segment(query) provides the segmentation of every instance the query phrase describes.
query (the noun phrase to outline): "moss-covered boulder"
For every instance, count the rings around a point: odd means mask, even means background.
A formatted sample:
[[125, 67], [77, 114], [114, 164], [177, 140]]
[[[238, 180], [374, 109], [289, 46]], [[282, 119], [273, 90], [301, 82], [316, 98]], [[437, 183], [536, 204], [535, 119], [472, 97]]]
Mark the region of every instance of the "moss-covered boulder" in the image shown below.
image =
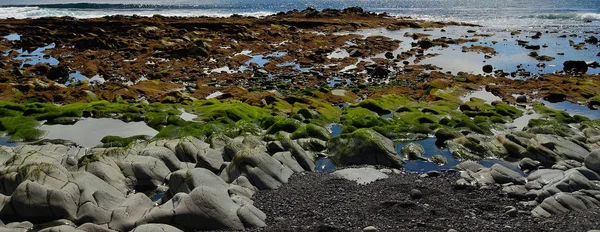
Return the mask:
[[327, 141], [331, 138], [331, 135], [329, 131], [325, 128], [321, 126], [313, 124], [308, 124], [298, 129], [291, 134], [291, 139], [310, 138], [315, 138]]
[[363, 164], [380, 165], [396, 168], [400, 168], [403, 162], [397, 154], [396, 154], [393, 141], [371, 129], [359, 129], [351, 133], [341, 135], [341, 136], [332, 138], [328, 143], [328, 147], [330, 154], [330, 158], [337, 166], [350, 165], [359, 165]]

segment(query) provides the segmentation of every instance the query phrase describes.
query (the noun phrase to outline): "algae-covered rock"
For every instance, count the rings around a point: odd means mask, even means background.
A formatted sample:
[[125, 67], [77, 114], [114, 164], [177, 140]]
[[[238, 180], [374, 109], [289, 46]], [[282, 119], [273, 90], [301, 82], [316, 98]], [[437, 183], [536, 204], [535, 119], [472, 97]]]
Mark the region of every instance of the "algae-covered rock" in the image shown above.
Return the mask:
[[423, 156], [425, 153], [425, 151], [423, 147], [419, 144], [413, 143], [409, 143], [401, 149], [401, 152], [404, 157], [409, 159], [410, 160], [424, 159]]
[[331, 135], [327, 129], [321, 126], [320, 126], [313, 124], [308, 124], [304, 126], [303, 126], [292, 133], [290, 137], [291, 139], [310, 138], [314, 138], [323, 140], [328, 141], [331, 137]]
[[385, 137], [372, 129], [359, 129], [351, 133], [342, 135], [331, 139], [328, 144], [328, 148], [330, 153], [330, 158], [337, 166], [346, 165], [358, 165], [365, 164], [380, 165], [397, 168], [401, 167], [403, 162], [397, 154], [396, 154], [393, 141]]

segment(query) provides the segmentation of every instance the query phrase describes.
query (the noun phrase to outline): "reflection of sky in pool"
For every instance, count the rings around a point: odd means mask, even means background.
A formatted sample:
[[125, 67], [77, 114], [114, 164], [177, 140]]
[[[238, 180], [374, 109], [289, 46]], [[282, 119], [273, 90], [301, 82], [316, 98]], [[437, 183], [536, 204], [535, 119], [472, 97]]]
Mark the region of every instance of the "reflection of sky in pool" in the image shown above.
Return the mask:
[[157, 134], [157, 131], [149, 127], [143, 122], [131, 122], [127, 123], [116, 119], [103, 118], [97, 119], [88, 118], [90, 119], [83, 119], [72, 125], [42, 125], [40, 129], [48, 132], [45, 138], [52, 139], [62, 139], [74, 141], [76, 143], [85, 147], [92, 147], [98, 145], [103, 137], [110, 135], [125, 137], [137, 135], [148, 135], [153, 136]]
[[[51, 65], [56, 65], [60, 62], [58, 60], [44, 53], [45, 50], [55, 48], [55, 44], [53, 43], [47, 46], [40, 47], [32, 51], [28, 51], [23, 49], [14, 50], [19, 54], [15, 59], [16, 60], [22, 61], [21, 68], [25, 65], [34, 65], [40, 63], [45, 63]], [[9, 50], [2, 55], [7, 56], [11, 51]]]
[[2, 37], [10, 41], [16, 41], [20, 40], [20, 37], [22, 37], [18, 34], [9, 34], [9, 35]]
[[[451, 169], [461, 162], [454, 158], [447, 148], [443, 147], [439, 147], [435, 144], [437, 140], [434, 136], [423, 140], [399, 143], [395, 145], [396, 153], [401, 157], [401, 149], [405, 146], [412, 142], [413, 143], [420, 144], [425, 150], [424, 158], [430, 158], [436, 155], [441, 155], [445, 157], [448, 163], [442, 165], [438, 165], [432, 162], [418, 160], [412, 161], [406, 160], [403, 169], [409, 172], [426, 172], [434, 170], [438, 171], [445, 169]], [[337, 168], [331, 161], [331, 160], [325, 157], [326, 158], [319, 158], [315, 163], [316, 171], [321, 172], [333, 171]], [[483, 160], [478, 163], [486, 167], [490, 167], [497, 163], [516, 171], [521, 174], [526, 175], [521, 171], [520, 171], [517, 165], [503, 160], [497, 159], [499, 160]], [[342, 130], [342, 126], [335, 124], [331, 124], [331, 132], [332, 136], [336, 136], [340, 134]]]
[[17, 146], [20, 144], [18, 143], [12, 143], [8, 142], [10, 139], [10, 137], [0, 137], [0, 145], [3, 146], [7, 146], [12, 147]]
[[572, 116], [574, 115], [578, 115], [587, 117], [592, 120], [596, 119], [600, 119], [600, 110], [593, 110], [587, 107], [582, 105], [576, 104], [566, 101], [556, 103], [552, 103], [547, 101], [542, 100], [539, 102], [541, 102], [549, 108], [550, 108], [558, 110], [562, 110], [568, 113]]
[[[585, 45], [587, 49], [577, 50], [569, 45], [569, 39], [576, 44], [582, 42], [592, 34], [588, 33], [580, 33], [578, 37], [571, 37], [561, 38], [562, 33], [544, 33], [539, 40], [530, 38], [534, 34], [530, 32], [523, 32], [519, 35], [511, 36], [509, 31], [490, 31], [486, 28], [454, 27], [447, 27], [443, 33], [440, 29], [405, 29], [394, 31], [388, 31], [384, 29], [373, 29], [361, 30], [351, 33], [366, 36], [381, 35], [403, 41], [398, 49], [393, 52], [394, 56], [411, 49], [411, 43], [416, 41], [411, 37], [406, 37], [405, 34], [420, 33], [429, 34], [430, 39], [445, 37], [455, 39], [466, 39], [477, 38], [478, 42], [471, 42], [455, 45], [450, 45], [447, 49], [437, 46], [426, 50], [424, 54], [438, 54], [440, 55], [424, 59], [418, 64], [431, 64], [443, 68], [443, 71], [451, 71], [455, 74], [459, 71], [476, 74], [482, 74], [483, 65], [490, 64], [496, 69], [501, 69], [508, 73], [517, 71], [518, 64], [526, 71], [535, 74], [551, 73], [557, 71], [562, 70], [564, 61], [571, 60], [598, 61], [597, 55], [600, 50], [598, 46], [590, 44]], [[473, 45], [493, 47], [498, 54], [493, 56], [489, 59], [484, 59], [484, 53], [470, 52], [462, 52], [462, 47], [469, 47]], [[555, 60], [543, 62], [547, 66], [542, 69], [535, 66], [541, 62], [528, 55], [531, 51], [535, 51], [540, 55], [547, 55], [555, 58]], [[541, 45], [539, 50], [528, 50], [518, 44], [517, 40], [529, 41], [528, 45]], [[490, 37], [476, 36], [472, 33], [467, 33], [467, 30], [475, 30], [479, 33], [492, 35]], [[588, 74], [600, 73], [600, 69], [588, 69]], [[382, 53], [374, 57], [382, 57]], [[558, 53], [565, 53], [559, 56]]]

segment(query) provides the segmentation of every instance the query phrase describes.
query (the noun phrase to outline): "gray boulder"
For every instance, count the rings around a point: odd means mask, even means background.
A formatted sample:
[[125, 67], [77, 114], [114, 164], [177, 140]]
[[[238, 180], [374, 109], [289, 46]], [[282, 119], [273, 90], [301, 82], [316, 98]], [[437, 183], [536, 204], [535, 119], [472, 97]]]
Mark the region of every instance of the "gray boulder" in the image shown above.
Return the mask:
[[551, 197], [546, 198], [542, 203], [532, 210], [532, 215], [536, 216], [540, 216], [549, 217], [555, 214], [564, 213], [571, 211], [583, 211], [592, 208], [600, 208], [600, 191], [596, 190], [582, 190], [571, 193], [559, 193]]
[[112, 211], [111, 219], [108, 224], [109, 228], [114, 230], [121, 231], [128, 231], [134, 228], [136, 224], [135, 223], [146, 213], [152, 208], [154, 207], [154, 203], [145, 195], [141, 193], [137, 193], [128, 197], [122, 204]]
[[600, 173], [600, 149], [590, 152], [589, 154], [585, 159], [584, 163], [587, 168], [596, 172], [596, 173]]
[[511, 183], [523, 185], [526, 183], [526, 179], [520, 174], [502, 165], [498, 164], [494, 164], [491, 168], [490, 173], [495, 182], [500, 184]]
[[177, 228], [170, 225], [164, 224], [145, 224], [137, 227], [130, 232], [183, 232], [183, 231]]
[[338, 166], [349, 165], [359, 165], [363, 164], [380, 165], [395, 168], [400, 168], [404, 162], [396, 155], [394, 144], [391, 140], [371, 129], [359, 129], [351, 133], [332, 138], [328, 143], [328, 147], [330, 154], [329, 158]]
[[178, 170], [181, 165], [181, 163], [173, 151], [165, 147], [150, 146], [152, 147], [147, 147], [139, 154], [142, 156], [150, 156], [162, 161], [169, 169], [170, 171], [174, 171]]

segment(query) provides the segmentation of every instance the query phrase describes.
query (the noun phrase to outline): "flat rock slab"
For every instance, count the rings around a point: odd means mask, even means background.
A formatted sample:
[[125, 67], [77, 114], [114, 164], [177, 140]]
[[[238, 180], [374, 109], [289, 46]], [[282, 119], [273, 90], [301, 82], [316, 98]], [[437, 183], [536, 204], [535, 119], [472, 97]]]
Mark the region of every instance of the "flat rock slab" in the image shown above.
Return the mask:
[[348, 168], [331, 173], [334, 177], [348, 180], [357, 182], [359, 184], [368, 184], [378, 180], [387, 178], [389, 176], [373, 168]]

